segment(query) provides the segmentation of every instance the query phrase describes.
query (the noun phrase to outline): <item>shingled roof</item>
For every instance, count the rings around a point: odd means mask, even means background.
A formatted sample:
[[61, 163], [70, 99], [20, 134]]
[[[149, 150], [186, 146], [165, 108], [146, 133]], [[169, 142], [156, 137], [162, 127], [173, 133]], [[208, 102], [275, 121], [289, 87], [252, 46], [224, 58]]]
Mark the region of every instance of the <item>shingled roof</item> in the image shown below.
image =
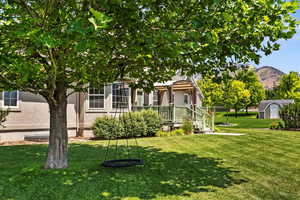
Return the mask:
[[290, 99], [285, 99], [281, 100], [264, 100], [260, 102], [259, 107], [259, 112], [264, 112], [267, 107], [271, 104], [276, 104], [280, 106], [281, 107], [282, 107], [289, 104], [295, 103], [294, 100]]

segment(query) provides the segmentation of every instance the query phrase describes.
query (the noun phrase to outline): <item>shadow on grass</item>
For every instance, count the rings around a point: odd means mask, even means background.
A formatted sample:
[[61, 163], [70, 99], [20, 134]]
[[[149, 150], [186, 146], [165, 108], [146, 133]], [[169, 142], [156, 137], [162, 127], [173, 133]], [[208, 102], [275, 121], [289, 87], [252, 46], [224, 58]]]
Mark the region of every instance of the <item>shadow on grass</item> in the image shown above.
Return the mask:
[[223, 166], [222, 161], [214, 158], [206, 157], [202, 157], [192, 154], [173, 152], [164, 152], [160, 149], [151, 147], [131, 147], [133, 151], [138, 151], [142, 154], [145, 161], [145, 166], [139, 167], [113, 169], [100, 167], [105, 151], [104, 147], [100, 145], [74, 144], [70, 144], [70, 168], [63, 170], [53, 170], [47, 171], [40, 168], [45, 158], [46, 146], [40, 145], [5, 147], [0, 147], [0, 159], [3, 159], [0, 164], [0, 196], [6, 199], [88, 199], [118, 200], [129, 199], [135, 200], [148, 199], [152, 199], [164, 196], [189, 196], [193, 193], [208, 192], [212, 192], [220, 188], [226, 188], [246, 181], [237, 177], [239, 172]]

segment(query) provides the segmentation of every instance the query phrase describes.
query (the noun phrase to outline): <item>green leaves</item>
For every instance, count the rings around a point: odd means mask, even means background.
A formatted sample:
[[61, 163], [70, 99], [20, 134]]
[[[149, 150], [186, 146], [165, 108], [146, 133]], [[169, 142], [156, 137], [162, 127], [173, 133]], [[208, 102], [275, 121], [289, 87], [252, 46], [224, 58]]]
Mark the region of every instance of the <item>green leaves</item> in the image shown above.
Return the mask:
[[92, 13], [94, 17], [92, 17], [88, 19], [90, 23], [91, 22], [94, 26], [96, 31], [98, 29], [103, 29], [108, 27], [108, 23], [112, 21], [112, 18], [107, 16], [103, 13], [99, 11], [97, 11], [92, 8], [90, 10], [91, 14]]
[[59, 40], [55, 39], [51, 34], [43, 33], [45, 34], [41, 34], [39, 37], [39, 41], [43, 44], [42, 45], [48, 48], [54, 48], [60, 45], [60, 44]]
[[290, 73], [283, 76], [278, 87], [277, 89], [276, 87], [277, 93], [277, 98], [288, 99], [293, 99], [297, 102], [300, 102], [300, 77], [298, 73], [296, 72], [290, 72]]
[[[252, 61], [259, 62], [262, 53], [269, 54], [281, 47], [275, 41], [293, 37], [298, 22], [289, 14], [295, 11], [298, 4], [293, 1], [288, 3], [261, 0], [257, 1], [230, 0], [226, 1], [219, 0], [198, 2], [194, 0], [179, 1], [175, 3], [171, 0], [161, 1], [136, 1], [124, 0], [104, 1], [100, 4], [93, 1], [65, 1], [58, 5], [56, 0], [47, 5], [25, 0], [29, 9], [15, 1], [6, 6], [6, 1], [0, 3], [3, 8], [0, 29], [0, 56], [6, 61], [0, 64], [1, 69], [0, 73], [10, 78], [14, 77], [25, 77], [29, 80], [36, 79], [39, 84], [30, 82], [25, 86], [44, 85], [55, 80], [64, 80], [67, 86], [75, 90], [80, 90], [85, 83], [92, 82], [112, 82], [120, 77], [121, 71], [130, 79], [136, 80], [138, 86], [147, 89], [153, 89], [153, 83], [168, 80], [178, 70], [188, 74], [200, 73], [206, 74], [230, 70], [235, 70], [230, 63], [244, 63]], [[19, 70], [10, 70], [5, 66], [17, 66], [19, 62]], [[16, 80], [13, 85], [24, 85], [25, 79], [21, 84]], [[25, 73], [30, 67], [32, 76]], [[49, 48], [53, 54], [53, 60], [50, 59]], [[58, 68], [53, 69], [53, 62]], [[5, 71], [9, 70], [9, 77]]]

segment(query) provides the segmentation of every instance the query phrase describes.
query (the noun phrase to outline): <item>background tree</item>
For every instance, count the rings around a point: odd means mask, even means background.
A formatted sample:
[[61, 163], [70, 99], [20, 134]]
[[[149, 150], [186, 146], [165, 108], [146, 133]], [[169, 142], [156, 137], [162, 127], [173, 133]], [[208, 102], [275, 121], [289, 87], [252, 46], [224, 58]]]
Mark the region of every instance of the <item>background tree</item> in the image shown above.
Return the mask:
[[232, 109], [234, 109], [236, 117], [239, 110], [246, 107], [246, 105], [248, 105], [250, 101], [250, 94], [249, 90], [246, 89], [246, 84], [240, 81], [236, 80], [232, 80], [227, 86], [225, 89], [224, 94], [224, 104], [225, 108]]
[[279, 98], [284, 99], [293, 99], [297, 102], [300, 102], [300, 77], [298, 73], [296, 72], [291, 72], [288, 74], [283, 76], [281, 80], [277, 89], [277, 93]]
[[274, 87], [273, 89], [269, 90], [265, 90], [266, 99], [269, 100], [271, 100], [280, 99], [278, 95], [278, 87]]
[[249, 103], [245, 105], [246, 111], [248, 114], [248, 108], [252, 106], [257, 106], [260, 102], [266, 98], [265, 91], [263, 86], [259, 80], [254, 68], [250, 66], [246, 66], [248, 67], [242, 69], [238, 71], [235, 78], [245, 84], [245, 88], [249, 91], [250, 95], [250, 99]]
[[218, 82], [214, 81], [214, 78], [210, 76], [211, 77], [207, 76], [207, 77], [198, 81], [198, 84], [202, 92], [204, 97], [203, 100], [203, 105], [210, 107], [216, 106], [222, 102], [223, 94], [223, 88], [221, 83], [216, 83]]
[[68, 166], [67, 152], [67, 97], [76, 91], [86, 91], [88, 82], [94, 86], [106, 84], [126, 77], [135, 81], [135, 86], [149, 90], [153, 88], [153, 82], [169, 80], [179, 68], [186, 74], [218, 72], [225, 70], [236, 70], [231, 63], [244, 63], [252, 61], [258, 63], [261, 53], [268, 54], [279, 48], [278, 40], [291, 38], [296, 32], [296, 19], [289, 15], [299, 7], [295, 1], [288, 2], [280, 1], [243, 1], [231, 0], [225, 1], [207, 0], [203, 1], [187, 0], [176, 2], [172, 0], [155, 1], [151, 0], [102, 0], [63, 1], [55, 0], [0, 0], [0, 89], [5, 90], [22, 90], [42, 95], [49, 104], [50, 116], [50, 134], [47, 158], [45, 168], [64, 168]]

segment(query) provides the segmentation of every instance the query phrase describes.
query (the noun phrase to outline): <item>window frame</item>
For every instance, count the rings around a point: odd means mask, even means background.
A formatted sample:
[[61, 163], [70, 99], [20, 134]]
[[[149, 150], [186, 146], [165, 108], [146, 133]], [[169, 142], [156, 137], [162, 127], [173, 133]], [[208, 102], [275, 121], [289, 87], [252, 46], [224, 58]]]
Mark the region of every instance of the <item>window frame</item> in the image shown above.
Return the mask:
[[[88, 110], [104, 110], [106, 108], [105, 103], [106, 90], [105, 87], [107, 86], [103, 85], [103, 94], [90, 94], [90, 88], [96, 89], [98, 89], [90, 86], [92, 85], [89, 85], [88, 90]], [[103, 107], [100, 108], [96, 108], [90, 107], [90, 96], [103, 96]]]
[[[152, 105], [155, 106], [159, 106], [160, 102], [159, 95], [159, 90], [154, 90], [152, 96]], [[157, 96], [156, 97], [156, 98], [153, 97]]]
[[[20, 99], [19, 90], [15, 90], [11, 91], [2, 91], [2, 107], [5, 108], [11, 108], [15, 109], [19, 108], [19, 101]], [[6, 106], [5, 103], [5, 92], [12, 92], [15, 91], [17, 92], [16, 106]]]
[[124, 83], [121, 82], [115, 82], [111, 84], [111, 108], [114, 109], [126, 109], [130, 107], [130, 89], [127, 85], [127, 88], [125, 82], [124, 85], [125, 87], [123, 88], [128, 90], [127, 101], [127, 106], [125, 107], [114, 107], [114, 85], [120, 85]]

